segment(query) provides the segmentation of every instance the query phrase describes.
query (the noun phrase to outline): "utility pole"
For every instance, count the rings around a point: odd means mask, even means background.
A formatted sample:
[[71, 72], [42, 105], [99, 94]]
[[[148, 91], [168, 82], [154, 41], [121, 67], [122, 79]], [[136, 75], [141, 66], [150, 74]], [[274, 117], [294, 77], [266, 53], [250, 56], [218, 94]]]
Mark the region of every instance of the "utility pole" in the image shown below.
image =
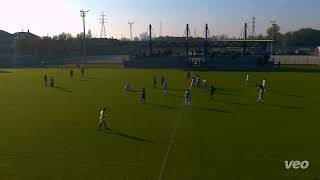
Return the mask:
[[149, 47], [150, 55], [152, 55], [153, 54], [152, 49], [152, 26], [150, 23], [149, 28]]
[[130, 27], [130, 40], [133, 41], [133, 35], [132, 30], [134, 22], [128, 22], [128, 23]]
[[83, 39], [83, 43], [84, 53], [85, 64], [87, 64], [86, 45], [86, 34], [85, 23], [85, 19], [86, 15], [89, 11], [88, 9], [87, 11], [81, 10], [80, 13], [80, 15], [83, 19], [83, 37], [84, 35]]
[[106, 33], [105, 24], [107, 23], [105, 17], [107, 16], [103, 14], [105, 13], [101, 12], [103, 13], [100, 15], [101, 19], [100, 17], [101, 29], [101, 33], [100, 38], [106, 38]]
[[270, 21], [272, 25], [272, 39], [273, 41], [271, 43], [271, 55], [273, 55], [273, 47], [274, 35], [274, 31], [277, 20], [274, 20]]

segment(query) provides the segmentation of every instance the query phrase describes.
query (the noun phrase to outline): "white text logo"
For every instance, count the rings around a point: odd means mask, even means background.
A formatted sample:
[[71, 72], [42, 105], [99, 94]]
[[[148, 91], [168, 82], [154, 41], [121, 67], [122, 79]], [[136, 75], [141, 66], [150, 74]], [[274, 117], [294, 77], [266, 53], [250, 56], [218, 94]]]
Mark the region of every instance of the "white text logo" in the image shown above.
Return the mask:
[[284, 164], [285, 162], [285, 167], [288, 171], [290, 169], [296, 169], [294, 170], [300, 169], [304, 169], [304, 170], [308, 168], [310, 164], [309, 161], [295, 161], [291, 160], [293, 161], [285, 161]]

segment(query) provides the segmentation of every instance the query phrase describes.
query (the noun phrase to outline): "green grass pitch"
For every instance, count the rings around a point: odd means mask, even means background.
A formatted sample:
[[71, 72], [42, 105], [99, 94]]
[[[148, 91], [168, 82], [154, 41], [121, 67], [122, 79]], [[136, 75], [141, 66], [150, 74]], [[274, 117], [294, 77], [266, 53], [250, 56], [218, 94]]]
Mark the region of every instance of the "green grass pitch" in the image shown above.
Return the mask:
[[[184, 91], [189, 85], [184, 71], [174, 70], [108, 69], [92, 69], [87, 70], [85, 78], [81, 78], [79, 70], [75, 70], [75, 79], [70, 79], [68, 69], [3, 69], [0, 74], [0, 179], [16, 179], [21, 180], [50, 179], [54, 180], [67, 179], [150, 180], [178, 180], [309, 180], [320, 179], [320, 120], [319, 116], [320, 88], [320, 75], [316, 73], [279, 73], [271, 72], [249, 73], [252, 79], [248, 88], [244, 85], [245, 72], [198, 72], [201, 76], [214, 81], [217, 88], [216, 98], [212, 103], [209, 98], [209, 90], [194, 89], [192, 93], [192, 108], [183, 108], [183, 99]], [[98, 131], [99, 110], [104, 106], [108, 107], [108, 122], [113, 131]], [[284, 163], [288, 160], [310, 160], [310, 167], [305, 170], [286, 170]], [[169, 92], [165, 98], [160, 88], [152, 89], [153, 75], [157, 75], [159, 81], [162, 73], [168, 80]], [[265, 77], [267, 78], [267, 90], [264, 104], [256, 104], [257, 92], [255, 85]], [[142, 87], [146, 88], [147, 101], [145, 105], [139, 104], [139, 92], [125, 92], [122, 87], [129, 80], [133, 89], [139, 91]], [[44, 87], [43, 74], [54, 76], [57, 88]]]

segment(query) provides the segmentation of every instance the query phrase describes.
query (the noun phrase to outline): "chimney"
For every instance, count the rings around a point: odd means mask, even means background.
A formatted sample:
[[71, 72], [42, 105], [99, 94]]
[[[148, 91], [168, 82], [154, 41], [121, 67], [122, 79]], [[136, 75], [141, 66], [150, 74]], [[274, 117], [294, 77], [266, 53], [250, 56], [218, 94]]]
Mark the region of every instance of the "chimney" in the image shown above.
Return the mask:
[[29, 29], [28, 32], [29, 33], [30, 33]]

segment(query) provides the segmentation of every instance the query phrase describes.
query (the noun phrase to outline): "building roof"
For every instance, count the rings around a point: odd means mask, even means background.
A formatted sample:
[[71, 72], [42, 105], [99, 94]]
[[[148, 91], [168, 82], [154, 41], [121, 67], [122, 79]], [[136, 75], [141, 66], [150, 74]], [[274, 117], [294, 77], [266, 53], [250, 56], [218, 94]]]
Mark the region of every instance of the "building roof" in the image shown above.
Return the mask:
[[13, 35], [5, 31], [1, 30], [0, 31], [0, 39], [7, 39], [12, 38]]
[[40, 37], [32, 33], [28, 30], [27, 32], [17, 32], [13, 34], [15, 38], [40, 38]]

